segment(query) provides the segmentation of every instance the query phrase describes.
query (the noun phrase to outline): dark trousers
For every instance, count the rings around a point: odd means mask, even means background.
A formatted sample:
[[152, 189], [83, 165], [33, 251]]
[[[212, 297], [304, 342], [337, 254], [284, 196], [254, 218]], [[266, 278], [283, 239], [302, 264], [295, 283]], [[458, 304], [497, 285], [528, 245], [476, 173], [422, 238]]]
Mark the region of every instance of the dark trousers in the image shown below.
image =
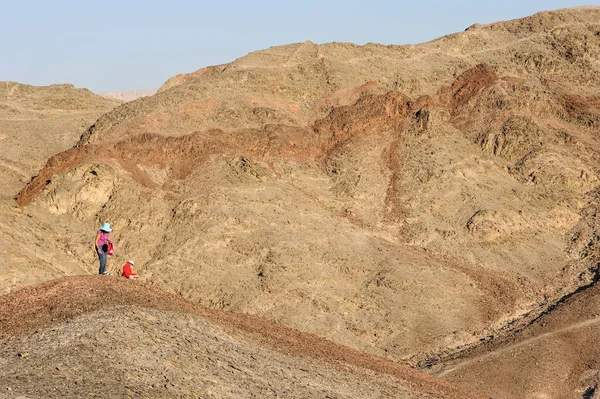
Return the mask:
[[107, 253], [105, 252], [101, 249], [100, 251], [102, 252], [98, 253], [99, 262], [100, 262], [99, 274], [104, 274], [106, 271]]

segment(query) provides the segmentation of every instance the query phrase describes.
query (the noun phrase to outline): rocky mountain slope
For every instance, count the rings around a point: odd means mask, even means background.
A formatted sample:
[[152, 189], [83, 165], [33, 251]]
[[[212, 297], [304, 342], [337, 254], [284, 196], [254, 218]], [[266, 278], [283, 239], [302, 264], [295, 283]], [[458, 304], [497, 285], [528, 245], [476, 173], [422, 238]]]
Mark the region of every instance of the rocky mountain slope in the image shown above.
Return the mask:
[[248, 316], [206, 309], [184, 301], [177, 297], [124, 279], [99, 276], [87, 276], [57, 280], [0, 297], [0, 333], [3, 343], [0, 353], [0, 384], [9, 397], [219, 397], [313, 397], [474, 398], [479, 396], [402, 365], [364, 354], [304, 333]]
[[[469, 388], [493, 398], [537, 397], [562, 398], [596, 398], [600, 392], [600, 366], [598, 362], [600, 354], [595, 343], [599, 332], [600, 296], [599, 287], [595, 285], [590, 288], [570, 297], [550, 312], [537, 319], [518, 333], [499, 340], [491, 341], [467, 353], [463, 353], [458, 359], [446, 361], [441, 369], [437, 370], [437, 374], [443, 378]], [[535, 371], [528, 373], [523, 370]]]
[[102, 98], [85, 89], [77, 89], [70, 85], [55, 85], [44, 87], [29, 86], [13, 82], [0, 82], [0, 142], [2, 149], [0, 156], [0, 228], [3, 245], [0, 249], [0, 294], [14, 289], [66, 274], [82, 273], [85, 269], [68, 251], [68, 238], [63, 232], [69, 229], [69, 224], [60, 224], [43, 216], [34, 219], [25, 211], [16, 206], [14, 198], [21, 188], [42, 168], [48, 157], [72, 147], [78, 141], [82, 132], [103, 114], [120, 104], [116, 101]]
[[[512, 335], [566, 296], [594, 281], [598, 263], [598, 236], [594, 220], [598, 190], [600, 107], [600, 7], [542, 12], [524, 19], [471, 28], [421, 45], [398, 46], [304, 43], [261, 50], [226, 65], [211, 67], [171, 79], [154, 96], [121, 105], [98, 119], [81, 137], [76, 146], [50, 158], [44, 168], [21, 191], [16, 200], [32, 218], [51, 221], [64, 238], [65, 250], [91, 274], [97, 267], [90, 240], [103, 221], [112, 222], [118, 251], [111, 264], [114, 271], [128, 258], [135, 259], [144, 280], [203, 305], [261, 316], [372, 354], [429, 368], [500, 337]], [[28, 268], [32, 280], [42, 281], [49, 276]]]
[[72, 147], [81, 134], [89, 126], [99, 117], [117, 106], [119, 102], [102, 98], [85, 89], [76, 89], [73, 85], [32, 86], [11, 82], [0, 82], [0, 139], [3, 143], [2, 164], [4, 169], [11, 169], [15, 174], [25, 175], [26, 181], [41, 168], [48, 157]]

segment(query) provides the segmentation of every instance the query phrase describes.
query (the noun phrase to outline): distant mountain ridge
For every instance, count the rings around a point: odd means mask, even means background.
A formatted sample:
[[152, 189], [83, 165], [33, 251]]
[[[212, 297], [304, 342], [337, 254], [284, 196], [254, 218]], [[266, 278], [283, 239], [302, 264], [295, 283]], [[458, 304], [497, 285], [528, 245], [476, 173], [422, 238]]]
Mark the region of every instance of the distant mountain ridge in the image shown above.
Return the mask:
[[99, 94], [103, 97], [115, 99], [125, 102], [132, 101], [142, 97], [152, 96], [152, 95], [156, 94], [157, 90], [153, 89], [154, 90], [136, 90], [117, 92], [108, 92]]

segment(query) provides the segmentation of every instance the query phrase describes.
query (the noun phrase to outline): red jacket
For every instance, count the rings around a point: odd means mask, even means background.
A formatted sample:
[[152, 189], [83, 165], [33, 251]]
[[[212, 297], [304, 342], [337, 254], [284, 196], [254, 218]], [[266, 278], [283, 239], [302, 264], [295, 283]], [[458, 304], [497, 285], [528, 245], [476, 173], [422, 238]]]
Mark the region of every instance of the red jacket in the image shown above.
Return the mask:
[[128, 278], [132, 275], [134, 275], [134, 273], [132, 273], [131, 266], [132, 265], [128, 262], [123, 266], [123, 270], [122, 272], [124, 277]]

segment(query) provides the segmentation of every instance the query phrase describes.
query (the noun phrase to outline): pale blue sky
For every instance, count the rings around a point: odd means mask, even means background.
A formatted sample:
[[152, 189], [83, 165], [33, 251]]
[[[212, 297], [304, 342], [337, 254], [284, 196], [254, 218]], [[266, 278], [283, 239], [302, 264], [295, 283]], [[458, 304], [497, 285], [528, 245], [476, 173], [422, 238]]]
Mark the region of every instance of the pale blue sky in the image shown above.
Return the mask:
[[253, 51], [273, 46], [310, 40], [316, 43], [339, 41], [361, 44], [372, 42], [387, 44], [403, 44], [424, 42], [443, 35], [463, 30], [474, 23], [488, 23], [522, 17], [539, 11], [582, 5], [597, 5], [599, 1], [539, 0], [512, 0], [490, 1], [476, 0], [454, 1], [428, 0], [415, 1], [353, 0], [240, 1], [144, 0], [0, 0], [0, 79], [38, 85], [57, 83], [70, 83], [98, 92], [158, 88], [166, 79], [179, 73], [191, 72], [205, 66], [226, 63]]

